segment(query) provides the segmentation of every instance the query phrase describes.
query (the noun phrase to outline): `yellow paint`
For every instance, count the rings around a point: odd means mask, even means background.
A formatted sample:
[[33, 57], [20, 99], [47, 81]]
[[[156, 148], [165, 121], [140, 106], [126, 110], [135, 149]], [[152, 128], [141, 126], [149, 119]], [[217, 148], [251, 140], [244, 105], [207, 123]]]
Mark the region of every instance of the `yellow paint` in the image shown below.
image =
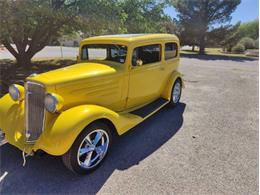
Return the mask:
[[[62, 155], [69, 149], [80, 132], [88, 125], [94, 121], [101, 119], [109, 120], [115, 127], [118, 134], [121, 135], [147, 118], [158, 110], [158, 109], [144, 119], [129, 112], [141, 107], [151, 102], [160, 97], [170, 100], [172, 86], [177, 78], [181, 78], [181, 74], [177, 70], [179, 63], [179, 50], [176, 58], [169, 60], [164, 60], [164, 55], [165, 43], [174, 42], [179, 46], [179, 40], [175, 35], [165, 34], [149, 34], [142, 36], [105, 36], [89, 38], [82, 41], [80, 48], [86, 44], [97, 44], [101, 43], [120, 44], [127, 46], [128, 50], [125, 63], [121, 64], [107, 61], [103, 63], [97, 61], [93, 62], [82, 61], [78, 57], [78, 63], [74, 65], [45, 73], [32, 77], [28, 77], [27, 80], [40, 83], [44, 85], [46, 89], [46, 93], [53, 93], [60, 103], [58, 112], [53, 114], [46, 112], [45, 117], [44, 131], [35, 143], [26, 143], [24, 133], [25, 126], [24, 105], [24, 101], [14, 102], [8, 94], [0, 99], [0, 127], [4, 132], [9, 143], [28, 153], [41, 149], [52, 155]], [[134, 67], [131, 64], [132, 51], [136, 47], [150, 44], [160, 44], [162, 57], [161, 62]], [[79, 50], [79, 56], [81, 56], [81, 50]]]

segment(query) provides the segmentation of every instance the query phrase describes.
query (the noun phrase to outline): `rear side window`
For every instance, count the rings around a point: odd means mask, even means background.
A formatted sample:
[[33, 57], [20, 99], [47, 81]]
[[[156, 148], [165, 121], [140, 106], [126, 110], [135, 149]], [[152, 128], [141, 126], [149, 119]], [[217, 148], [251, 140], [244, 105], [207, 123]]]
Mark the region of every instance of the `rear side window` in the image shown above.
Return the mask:
[[178, 47], [176, 43], [166, 43], [165, 46], [165, 60], [172, 59], [176, 57], [177, 57], [177, 53]]
[[142, 61], [142, 65], [158, 62], [161, 60], [161, 48], [160, 44], [152, 44], [154, 45], [150, 45], [138, 47], [134, 49], [132, 59], [132, 65], [135, 66], [137, 65], [137, 61]]

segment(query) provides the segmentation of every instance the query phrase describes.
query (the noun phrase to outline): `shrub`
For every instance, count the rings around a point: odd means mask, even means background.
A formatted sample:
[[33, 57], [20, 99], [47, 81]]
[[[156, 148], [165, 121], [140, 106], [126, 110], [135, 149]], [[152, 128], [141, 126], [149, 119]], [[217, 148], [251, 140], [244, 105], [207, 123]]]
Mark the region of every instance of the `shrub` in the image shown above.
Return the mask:
[[239, 42], [240, 44], [244, 45], [245, 49], [251, 49], [255, 48], [255, 42], [252, 38], [246, 37], [242, 38]]
[[259, 39], [256, 39], [255, 42], [255, 48], [258, 49], [259, 49]]
[[245, 50], [245, 46], [239, 43], [240, 44], [238, 44], [233, 47], [232, 48], [232, 52], [237, 53], [243, 53]]

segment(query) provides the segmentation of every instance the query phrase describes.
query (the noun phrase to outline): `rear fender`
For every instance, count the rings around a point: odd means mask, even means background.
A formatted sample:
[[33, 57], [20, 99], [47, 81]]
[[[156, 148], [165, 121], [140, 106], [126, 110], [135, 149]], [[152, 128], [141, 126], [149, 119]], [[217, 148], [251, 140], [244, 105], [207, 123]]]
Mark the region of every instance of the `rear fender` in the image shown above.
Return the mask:
[[174, 83], [178, 78], [181, 79], [182, 84], [182, 88], [184, 88], [184, 83], [182, 78], [182, 74], [180, 72], [176, 71], [174, 71], [170, 77], [170, 78], [163, 92], [162, 97], [168, 100], [170, 100], [171, 96], [171, 94], [172, 88]]

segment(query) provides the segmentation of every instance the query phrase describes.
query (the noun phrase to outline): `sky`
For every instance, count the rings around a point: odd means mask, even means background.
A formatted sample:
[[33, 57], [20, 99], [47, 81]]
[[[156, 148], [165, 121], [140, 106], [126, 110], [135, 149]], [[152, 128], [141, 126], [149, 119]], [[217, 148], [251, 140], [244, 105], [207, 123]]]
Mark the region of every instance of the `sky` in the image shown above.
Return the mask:
[[[259, 0], [241, 0], [241, 2], [238, 6], [236, 10], [233, 12], [232, 17], [231, 24], [234, 24], [240, 21], [242, 22], [246, 22], [254, 20], [259, 18]], [[169, 7], [165, 9], [166, 13], [172, 17], [174, 17], [175, 18], [177, 14], [173, 7]]]

